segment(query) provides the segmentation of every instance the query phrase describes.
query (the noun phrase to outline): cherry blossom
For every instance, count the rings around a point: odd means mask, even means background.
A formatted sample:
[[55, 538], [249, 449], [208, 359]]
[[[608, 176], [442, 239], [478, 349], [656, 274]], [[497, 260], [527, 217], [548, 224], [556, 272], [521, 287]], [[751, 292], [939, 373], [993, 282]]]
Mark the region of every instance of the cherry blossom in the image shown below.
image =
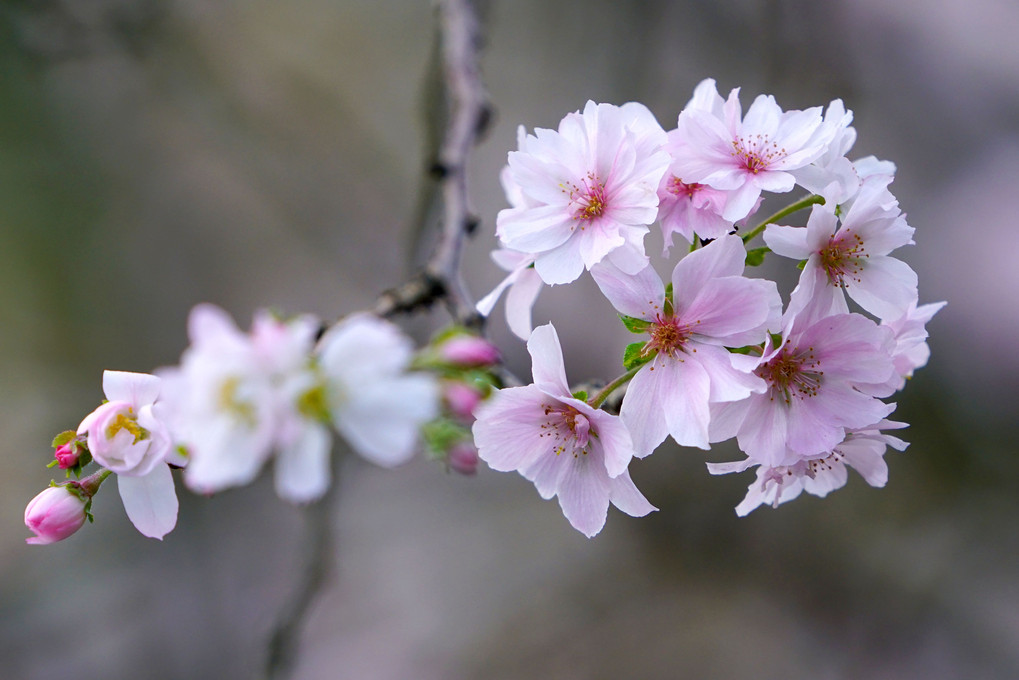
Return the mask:
[[751, 373], [744, 356], [730, 353], [724, 348], [763, 343], [767, 326], [777, 327], [782, 304], [774, 282], [743, 277], [745, 250], [739, 236], [725, 236], [684, 257], [672, 272], [673, 298], [668, 300], [662, 281], [650, 266], [632, 278], [606, 264], [591, 271], [602, 292], [622, 314], [642, 321], [649, 338], [640, 354], [650, 359], [631, 380], [619, 414], [633, 435], [637, 456], [649, 455], [669, 434], [680, 444], [709, 449], [709, 403], [738, 401], [765, 389], [765, 381]]
[[161, 380], [153, 375], [105, 370], [103, 377], [103, 389], [108, 401], [84, 418], [77, 430], [79, 435], [87, 435], [87, 446], [94, 460], [117, 475], [119, 491], [128, 517], [143, 535], [160, 539], [175, 527], [178, 505], [172, 474], [166, 461], [171, 454], [171, 439], [160, 406], [155, 403], [160, 394]]
[[[902, 452], [909, 445], [899, 438], [885, 434], [881, 430], [907, 427], [905, 423], [883, 420], [876, 424], [865, 428], [848, 430], [844, 440], [828, 453], [817, 457], [801, 459], [787, 465], [758, 467], [756, 480], [750, 485], [746, 496], [736, 508], [737, 515], [744, 516], [764, 503], [775, 507], [799, 496], [802, 491], [822, 498], [847, 483], [847, 467], [853, 467], [871, 487], [882, 487], [887, 483], [888, 469], [884, 457], [887, 445]], [[743, 471], [760, 463], [749, 458], [736, 463], [708, 464], [710, 474], [724, 474]]]
[[621, 420], [573, 396], [568, 387], [558, 335], [552, 324], [536, 328], [526, 344], [532, 359], [533, 384], [500, 390], [476, 410], [473, 432], [479, 455], [491, 468], [500, 471], [516, 471], [534, 483], [542, 498], [558, 497], [561, 509], [572, 526], [588, 537], [596, 535], [604, 525], [610, 503], [631, 516], [644, 516], [655, 509], [635, 487], [626, 469], [634, 453], [631, 437]]
[[790, 313], [799, 313], [808, 308], [811, 319], [849, 311], [845, 298], [846, 293], [865, 310], [883, 319], [899, 318], [917, 299], [917, 276], [907, 264], [889, 255], [895, 248], [912, 243], [913, 230], [899, 211], [897, 202], [886, 189], [887, 181], [879, 177], [865, 183], [840, 220], [830, 205], [813, 206], [806, 228], [769, 225], [764, 234], [765, 241], [772, 250], [781, 255], [806, 262], [797, 287], [790, 300]]
[[[821, 108], [783, 112], [771, 95], [758, 95], [743, 117], [737, 89], [733, 89], [722, 107], [690, 106], [681, 112], [670, 149], [673, 159], [672, 171], [686, 183], [701, 183], [730, 192], [722, 217], [731, 223], [746, 217], [757, 203], [762, 191], [781, 193], [790, 191], [796, 185], [792, 171], [805, 167], [826, 152], [837, 129], [822, 128]], [[828, 134], [818, 134], [819, 130], [826, 130]], [[711, 96], [705, 95], [703, 100], [711, 100]]]
[[209, 493], [251, 482], [275, 450], [276, 454], [276, 485], [279, 495], [294, 502], [305, 502], [321, 495], [328, 486], [328, 456], [330, 444], [328, 429], [308, 406], [313, 406], [318, 379], [311, 370], [309, 358], [319, 323], [312, 316], [301, 317], [285, 322], [262, 310], [256, 314], [250, 335], [241, 332], [224, 310], [208, 304], [193, 308], [188, 323], [191, 345], [183, 354], [180, 366], [159, 371], [166, 386], [164, 399], [175, 441], [187, 450], [188, 462], [184, 480], [193, 490]]
[[623, 270], [634, 274], [647, 263], [642, 240], [657, 216], [658, 200], [657, 189], [670, 161], [664, 149], [665, 133], [647, 108], [637, 102], [618, 106], [588, 102], [583, 111], [566, 115], [556, 131], [539, 128], [521, 140], [519, 151], [509, 153], [509, 184], [518, 188], [523, 198], [512, 207], [501, 211], [497, 218], [497, 234], [504, 247], [535, 256], [534, 267], [541, 280], [550, 285], [573, 282], [586, 269], [607, 258]]
[[772, 467], [787, 465], [830, 451], [845, 438], [847, 428], [865, 427], [887, 416], [895, 406], [880, 401], [874, 395], [886, 396], [889, 392], [870, 387], [887, 381], [893, 372], [891, 353], [894, 343], [891, 331], [858, 314], [840, 314], [821, 319], [808, 325], [799, 317], [787, 318], [782, 343], [774, 347], [769, 340], [754, 372], [767, 383], [767, 389], [739, 402], [712, 405], [711, 442], [721, 441], [735, 435], [742, 450], [755, 462]]
[[407, 462], [415, 454], [420, 426], [439, 414], [440, 392], [438, 382], [429, 374], [407, 372], [413, 353], [413, 343], [393, 324], [369, 314], [356, 314], [345, 319], [329, 330], [321, 340], [316, 353], [324, 379], [324, 402], [334, 426], [358, 454], [377, 465], [391, 467]]

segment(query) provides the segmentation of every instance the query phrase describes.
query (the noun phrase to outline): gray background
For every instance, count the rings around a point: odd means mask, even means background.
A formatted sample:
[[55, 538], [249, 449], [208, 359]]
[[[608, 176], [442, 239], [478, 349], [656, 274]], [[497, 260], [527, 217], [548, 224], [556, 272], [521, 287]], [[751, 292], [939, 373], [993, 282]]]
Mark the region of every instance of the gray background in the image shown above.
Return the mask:
[[[901, 253], [920, 275], [921, 302], [950, 301], [931, 325], [933, 361], [903, 392], [897, 416], [910, 422], [908, 451], [888, 454], [891, 478], [886, 490], [871, 489], [858, 477], [828, 499], [807, 498], [739, 520], [732, 512], [751, 477], [710, 478], [700, 452], [666, 447], [632, 468], [633, 478], [661, 512], [637, 521], [612, 510], [601, 536], [587, 541], [521, 477], [483, 470], [475, 480], [456, 477], [423, 460], [386, 472], [352, 458], [343, 461], [335, 517], [335, 571], [308, 622], [297, 678], [331, 678], [1003, 678], [1019, 677], [1019, 616], [1015, 398], [1019, 382], [1016, 188], [1019, 184], [1019, 5], [1006, 0], [615, 2], [607, 0], [504, 0], [491, 3], [484, 70], [498, 118], [472, 163], [471, 189], [483, 227], [467, 251], [467, 282], [478, 296], [501, 278], [488, 261], [495, 215], [506, 204], [496, 177], [519, 125], [549, 127], [587, 101], [644, 101], [668, 129], [699, 79], [715, 76], [723, 93], [742, 85], [745, 106], [757, 92], [772, 92], [784, 108], [803, 108], [841, 97], [856, 114], [856, 156], [875, 154], [899, 164], [895, 190], [919, 244]], [[431, 6], [424, 1], [21, 0], [0, 4], [0, 451], [0, 678], [242, 678], [256, 675], [271, 621], [295, 583], [303, 525], [300, 512], [276, 499], [267, 480], [208, 499], [182, 491], [179, 527], [160, 544], [134, 532], [111, 485], [95, 502], [96, 522], [61, 544], [43, 548], [24, 545], [23, 506], [50, 480], [48, 441], [99, 403], [103, 368], [143, 371], [175, 362], [186, 343], [185, 315], [200, 300], [224, 305], [245, 328], [258, 306], [334, 317], [364, 306], [408, 272], [409, 234], [422, 168], [421, 96], [432, 37]], [[626, 336], [587, 281], [544, 293], [535, 318], [557, 321], [571, 379], [612, 378]], [[499, 306], [492, 328], [518, 375], [528, 371], [523, 345], [507, 337]], [[419, 316], [405, 325], [422, 338], [435, 323]], [[708, 459], [732, 459], [733, 449], [720, 446]]]

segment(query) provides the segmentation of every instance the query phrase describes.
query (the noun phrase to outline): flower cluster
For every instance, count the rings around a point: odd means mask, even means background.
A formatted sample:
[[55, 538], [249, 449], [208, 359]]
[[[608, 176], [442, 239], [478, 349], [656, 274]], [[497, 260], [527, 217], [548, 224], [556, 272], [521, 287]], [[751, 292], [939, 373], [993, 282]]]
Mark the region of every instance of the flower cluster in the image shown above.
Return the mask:
[[[590, 537], [603, 527], [609, 503], [636, 517], [653, 510], [626, 473], [630, 459], [646, 457], [670, 436], [679, 445], [702, 448], [734, 437], [747, 459], [734, 463], [708, 465], [712, 473], [738, 472], [758, 465], [757, 479], [736, 511], [742, 516], [764, 502], [776, 506], [805, 491], [821, 497], [845, 484], [847, 464], [875, 487], [887, 480], [886, 447], [905, 449], [905, 443], [883, 431], [906, 426], [887, 419], [896, 405], [887, 401], [928, 358], [925, 325], [944, 303], [918, 306], [917, 276], [893, 251], [912, 242], [913, 233], [890, 190], [895, 165], [871, 157], [852, 161], [847, 156], [855, 140], [851, 114], [838, 99], [822, 107], [784, 112], [770, 95], [757, 96], [744, 115], [736, 88], [724, 100], [711, 79], [701, 82], [671, 131], [665, 131], [642, 104], [587, 104], [583, 111], [568, 114], [556, 130], [522, 131], [501, 178], [510, 204], [496, 220], [500, 246], [492, 258], [510, 274], [477, 308], [487, 315], [507, 288], [506, 313], [511, 331], [528, 341], [535, 382], [499, 391], [479, 412], [474, 432], [481, 458], [496, 470], [516, 470], [535, 483], [542, 497], [556, 495], [570, 524]], [[592, 398], [569, 392], [557, 335], [550, 325], [531, 330], [531, 310], [541, 287], [575, 281], [587, 270], [631, 332], [644, 337], [624, 349], [624, 374]], [[802, 269], [798, 284], [785, 303], [773, 281], [745, 276], [745, 266], [759, 264], [768, 252], [794, 259]], [[658, 221], [667, 258], [677, 234], [691, 245], [665, 283], [651, 264], [642, 241]], [[792, 192], [797, 186], [810, 194], [747, 230], [768, 195]], [[613, 391], [627, 385], [617, 418], [600, 408]], [[812, 206], [807, 223], [785, 223], [785, 218]], [[761, 232], [767, 246], [747, 249], [747, 244]]]
[[[609, 504], [636, 518], [656, 510], [629, 477], [630, 461], [649, 456], [666, 440], [701, 449], [734, 437], [746, 459], [707, 465], [713, 475], [759, 468], [737, 514], [791, 500], [804, 491], [821, 497], [845, 484], [851, 466], [873, 487], [887, 482], [886, 449], [907, 445], [887, 432], [906, 425], [889, 419], [896, 406], [890, 399], [928, 358], [926, 325], [944, 303], [918, 305], [917, 276], [896, 254], [914, 235], [890, 190], [896, 166], [874, 158], [848, 159], [856, 134], [844, 103], [785, 112], [770, 95], [757, 96], [744, 115], [736, 88], [724, 100], [711, 79], [703, 81], [668, 132], [643, 104], [588, 104], [552, 130], [521, 131], [501, 177], [509, 204], [495, 220], [500, 246], [491, 256], [509, 276], [476, 305], [487, 316], [505, 291], [507, 324], [526, 343], [532, 362], [532, 383], [500, 389], [499, 350], [475, 332], [457, 326], [440, 333], [420, 352], [395, 325], [372, 314], [356, 313], [327, 329], [310, 315], [285, 320], [259, 311], [249, 332], [241, 331], [221, 308], [200, 304], [188, 318], [189, 344], [178, 365], [147, 374], [106, 371], [102, 384], [107, 399], [74, 429], [56, 437], [52, 464], [77, 479], [44, 490], [25, 509], [33, 544], [63, 540], [90, 519], [91, 499], [106, 478], [115, 475], [127, 515], [142, 534], [160, 539], [175, 527], [178, 507], [173, 470], [192, 491], [207, 494], [252, 482], [272, 459], [276, 492], [287, 501], [304, 504], [320, 498], [330, 485], [332, 430], [363, 458], [387, 468], [407, 462], [419, 448], [455, 472], [474, 475], [480, 458], [495, 470], [520, 472], [546, 500], [556, 496], [569, 523], [589, 538], [604, 528]], [[623, 349], [623, 373], [592, 396], [568, 384], [559, 336], [551, 323], [533, 329], [532, 306], [544, 285], [568, 285], [588, 273], [636, 340]], [[775, 282], [745, 275], [769, 253], [791, 259], [801, 270], [795, 290], [784, 300]], [[664, 257], [670, 258], [677, 236], [690, 245], [664, 278], [651, 263], [644, 241], [657, 222]], [[756, 217], [763, 203], [798, 187], [807, 194], [765, 219]], [[95, 462], [100, 469], [80, 480], [83, 469]], [[767, 245], [747, 248], [759, 234]], [[810, 207], [806, 221], [792, 216]]]
[[[240, 331], [226, 312], [209, 304], [193, 309], [188, 322], [191, 343], [178, 366], [159, 369], [154, 375], [106, 371], [102, 382], [107, 401], [86, 417], [76, 430], [57, 437], [55, 457], [61, 468], [78, 473], [91, 460], [103, 467], [91, 487], [75, 481], [44, 491], [26, 509], [26, 524], [38, 535], [29, 541], [43, 544], [65, 538], [84, 524], [85, 506], [106, 476], [114, 472], [127, 515], [142, 534], [160, 539], [176, 525], [178, 503], [171, 468], [183, 468], [183, 482], [195, 492], [210, 493], [251, 482], [271, 457], [274, 462], [275, 487], [279, 496], [294, 503], [307, 503], [322, 496], [330, 484], [331, 425], [361, 457], [388, 468], [410, 460], [417, 448], [420, 427], [439, 413], [439, 386], [433, 375], [410, 370], [414, 354], [412, 342], [393, 324], [368, 314], [351, 315], [317, 338], [321, 323], [308, 316], [283, 321], [264, 311], [256, 314], [250, 333]], [[81, 500], [77, 506], [67, 496]]]

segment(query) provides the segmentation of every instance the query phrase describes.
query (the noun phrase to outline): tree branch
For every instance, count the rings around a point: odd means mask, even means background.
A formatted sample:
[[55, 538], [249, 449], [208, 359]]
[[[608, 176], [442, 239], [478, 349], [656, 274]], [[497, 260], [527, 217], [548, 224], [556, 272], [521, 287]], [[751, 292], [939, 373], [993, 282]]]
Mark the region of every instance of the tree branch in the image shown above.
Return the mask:
[[[409, 281], [385, 292], [378, 298], [374, 311], [383, 318], [429, 306], [442, 300], [457, 323], [480, 328], [483, 322], [462, 280], [460, 269], [464, 239], [477, 227], [477, 219], [471, 211], [466, 176], [468, 158], [474, 145], [483, 134], [491, 118], [491, 110], [481, 78], [479, 61], [481, 37], [476, 5], [472, 0], [438, 0], [437, 7], [442, 78], [438, 82], [445, 99], [445, 129], [435, 160], [430, 163], [429, 172], [437, 184], [432, 191], [440, 194], [442, 205], [438, 239], [422, 271]], [[423, 208], [420, 218], [428, 221], [431, 211]], [[422, 201], [426, 207], [432, 202], [430, 195]]]

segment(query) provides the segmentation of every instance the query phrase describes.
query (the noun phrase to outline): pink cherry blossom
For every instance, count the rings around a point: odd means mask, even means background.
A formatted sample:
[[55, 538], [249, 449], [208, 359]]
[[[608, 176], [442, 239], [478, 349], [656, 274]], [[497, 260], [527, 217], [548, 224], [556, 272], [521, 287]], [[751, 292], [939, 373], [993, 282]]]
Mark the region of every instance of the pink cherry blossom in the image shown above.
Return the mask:
[[853, 118], [853, 113], [846, 110], [842, 101], [837, 99], [829, 104], [822, 123], [815, 132], [815, 137], [823, 143], [828, 142], [827, 150], [810, 164], [792, 171], [798, 185], [813, 193], [824, 197], [826, 205], [833, 206], [842, 203], [857, 193], [861, 183], [861, 176], [846, 156], [856, 141], [856, 131], [850, 124]]
[[897, 319], [881, 323], [892, 330], [895, 340], [895, 346], [892, 352], [895, 371], [888, 384], [888, 388], [893, 391], [901, 390], [905, 385], [906, 380], [912, 376], [915, 370], [926, 365], [931, 353], [926, 341], [928, 336], [926, 325], [941, 308], [945, 306], [947, 302], [938, 302], [917, 306], [914, 302], [902, 316]]
[[911, 243], [914, 229], [907, 224], [893, 196], [887, 190], [884, 178], [864, 183], [859, 195], [853, 199], [846, 213], [840, 218], [834, 213], [834, 206], [824, 205], [813, 206], [806, 228], [769, 225], [764, 234], [765, 241], [772, 250], [781, 255], [806, 262], [797, 287], [791, 296], [789, 312], [799, 314], [805, 310], [812, 319], [849, 311], [845, 298], [846, 293], [865, 310], [882, 319], [899, 318], [917, 299], [917, 275], [907, 264], [889, 255], [896, 248]]
[[635, 276], [628, 276], [606, 264], [591, 271], [602, 292], [622, 314], [645, 321], [649, 338], [642, 352], [652, 359], [639, 370], [629, 384], [620, 415], [632, 434], [638, 457], [649, 455], [669, 434], [681, 445], [709, 448], [709, 403], [738, 401], [765, 389], [765, 381], [751, 373], [754, 362], [747, 363], [747, 357], [729, 352], [724, 348], [763, 343], [769, 325], [777, 328], [782, 303], [774, 282], [742, 277], [746, 252], [739, 236], [725, 236], [686, 256], [673, 268], [673, 300], [667, 300], [663, 283], [650, 266]]
[[[828, 452], [844, 439], [848, 428], [865, 427], [885, 417], [895, 407], [877, 399], [870, 387], [887, 381], [893, 372], [891, 353], [894, 343], [891, 331], [858, 314], [841, 314], [824, 318], [808, 325], [798, 317], [787, 318], [783, 343], [773, 348], [770, 341], [753, 372], [767, 383], [767, 390], [739, 402], [712, 405], [711, 442], [721, 441], [735, 435], [742, 450], [755, 462], [768, 467], [787, 465]], [[882, 397], [889, 392], [879, 391]]]
[[585, 270], [607, 257], [625, 271], [635, 273], [647, 263], [642, 241], [657, 214], [658, 202], [657, 189], [670, 161], [662, 147], [667, 137], [648, 109], [637, 102], [618, 106], [588, 102], [583, 111], [566, 115], [556, 131], [539, 128], [521, 140], [519, 150], [509, 154], [508, 184], [521, 192], [513, 206], [498, 213], [496, 230], [503, 247], [534, 255], [534, 268], [546, 284], [564, 284], [575, 280]]
[[[800, 459], [788, 465], [758, 467], [756, 480], [750, 485], [746, 496], [736, 508], [737, 515], [744, 516], [764, 503], [774, 507], [797, 497], [803, 491], [822, 498], [847, 483], [847, 467], [853, 467], [872, 487], [882, 487], [887, 483], [888, 469], [883, 457], [888, 445], [902, 452], [909, 444], [896, 437], [885, 434], [881, 430], [907, 427], [905, 423], [884, 420], [867, 428], [848, 430], [844, 440], [829, 453], [811, 458]], [[711, 474], [724, 474], [743, 471], [759, 463], [750, 458], [736, 463], [707, 464]]]
[[610, 503], [631, 516], [644, 516], [655, 509], [635, 487], [626, 469], [634, 453], [630, 434], [619, 419], [572, 396], [567, 383], [560, 344], [555, 329], [550, 324], [535, 329], [528, 341], [528, 350], [532, 359], [533, 384], [499, 390], [477, 410], [473, 433], [480, 457], [494, 470], [516, 471], [534, 483], [542, 498], [558, 497], [561, 509], [572, 526], [588, 537], [596, 535], [604, 525]]
[[152, 375], [105, 370], [103, 378], [104, 392], [108, 400], [84, 419], [79, 426], [78, 435], [87, 435], [88, 447], [95, 461], [118, 475], [118, 488], [128, 517], [143, 535], [160, 539], [175, 527], [177, 516], [178, 504], [172, 475], [166, 460], [171, 453], [171, 438], [159, 404], [155, 404], [161, 389], [161, 379]]
[[[743, 117], [737, 90], [733, 89], [723, 106], [691, 106], [680, 113], [676, 133], [669, 143], [673, 160], [672, 171], [686, 183], [701, 183], [730, 192], [722, 217], [731, 223], [744, 218], [756, 204], [762, 191], [789, 192], [796, 184], [792, 172], [809, 164], [826, 152], [836, 129], [831, 129], [828, 134], [817, 134], [822, 128], [821, 108], [783, 112], [771, 95], [759, 95]], [[712, 101], [711, 96], [703, 95], [701, 101]]]

